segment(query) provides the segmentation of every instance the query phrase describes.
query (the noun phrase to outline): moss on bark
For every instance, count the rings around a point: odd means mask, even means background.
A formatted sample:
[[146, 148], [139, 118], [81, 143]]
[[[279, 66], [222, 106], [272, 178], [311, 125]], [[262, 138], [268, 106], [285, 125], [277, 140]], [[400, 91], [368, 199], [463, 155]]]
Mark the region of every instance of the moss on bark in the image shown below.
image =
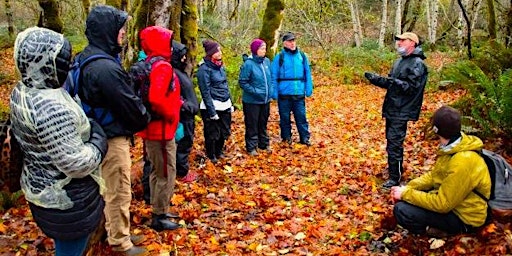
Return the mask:
[[[260, 31], [259, 37], [267, 42], [267, 45], [272, 46], [276, 45], [279, 35], [278, 36], [280, 26], [281, 26], [283, 18], [283, 13], [285, 6], [283, 0], [268, 0], [267, 6], [264, 15], [262, 27]], [[273, 58], [277, 47], [273, 47], [273, 50], [266, 51], [269, 58]]]
[[59, 6], [56, 0], [38, 0], [38, 2], [43, 11], [41, 14], [40, 21], [42, 26], [46, 28], [50, 29], [59, 33], [62, 33], [63, 27], [63, 23], [60, 17], [59, 12]]

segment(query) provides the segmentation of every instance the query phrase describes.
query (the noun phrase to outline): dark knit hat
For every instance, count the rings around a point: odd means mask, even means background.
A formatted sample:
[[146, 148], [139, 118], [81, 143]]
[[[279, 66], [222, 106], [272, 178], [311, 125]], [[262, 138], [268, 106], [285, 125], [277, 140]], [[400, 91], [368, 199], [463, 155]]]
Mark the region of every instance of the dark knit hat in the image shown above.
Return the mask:
[[434, 112], [432, 120], [433, 129], [435, 133], [441, 136], [446, 139], [450, 139], [451, 138], [459, 135], [461, 131], [461, 115], [459, 111], [451, 107], [447, 106], [443, 106]]
[[295, 36], [292, 32], [287, 32], [283, 35], [282, 39], [283, 43], [285, 41], [295, 40], [296, 37]]
[[211, 40], [206, 40], [204, 41], [203, 42], [203, 46], [207, 57], [211, 57], [214, 54], [219, 51], [219, 49], [220, 45], [216, 42]]
[[250, 47], [252, 54], [257, 55], [257, 52], [260, 47], [264, 44], [266, 43], [261, 39], [257, 38], [259, 39], [254, 39], [250, 45]]

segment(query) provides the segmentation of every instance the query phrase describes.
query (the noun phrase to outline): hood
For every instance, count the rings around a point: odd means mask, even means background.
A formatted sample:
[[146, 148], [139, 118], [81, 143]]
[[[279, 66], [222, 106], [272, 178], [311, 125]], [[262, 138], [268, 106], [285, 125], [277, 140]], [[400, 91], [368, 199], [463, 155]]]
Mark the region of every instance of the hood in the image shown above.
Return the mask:
[[482, 149], [483, 148], [483, 144], [482, 140], [475, 136], [469, 135], [467, 135], [463, 133], [461, 133], [461, 138], [445, 146], [440, 148], [438, 152], [439, 155], [450, 155], [463, 151], [478, 151]]
[[252, 55], [244, 54], [242, 56], [243, 62], [247, 61], [248, 60], [254, 61], [254, 62], [259, 64], [264, 62], [265, 57], [261, 57], [253, 54]]
[[56, 59], [66, 42], [63, 35], [48, 29], [36, 27], [32, 27], [20, 32], [16, 38], [14, 52], [14, 57], [16, 68], [21, 77], [21, 81], [25, 86], [33, 88], [42, 89], [58, 88], [60, 85], [57, 73], [57, 68]]
[[171, 65], [175, 68], [180, 69], [178, 70], [184, 71], [186, 67], [187, 63], [186, 62], [182, 62], [181, 59], [186, 55], [188, 50], [186, 46], [177, 41], [173, 40], [172, 42], [173, 52], [172, 51]]
[[86, 21], [86, 29], [85, 34], [90, 44], [113, 56], [115, 56], [122, 51], [122, 46], [118, 45], [117, 39], [119, 32], [126, 22], [128, 18], [128, 14], [125, 12], [110, 6], [104, 5], [98, 5], [91, 10]]
[[168, 61], [172, 60], [171, 59], [171, 48], [173, 33], [171, 30], [162, 27], [156, 26], [151, 26], [144, 29], [140, 32], [140, 40], [142, 49], [147, 55], [149, 59], [156, 56], [160, 56], [164, 58]]
[[406, 57], [418, 57], [422, 59], [422, 60], [426, 59], [426, 56], [425, 56], [423, 51], [421, 47], [419, 46], [417, 46], [411, 54]]

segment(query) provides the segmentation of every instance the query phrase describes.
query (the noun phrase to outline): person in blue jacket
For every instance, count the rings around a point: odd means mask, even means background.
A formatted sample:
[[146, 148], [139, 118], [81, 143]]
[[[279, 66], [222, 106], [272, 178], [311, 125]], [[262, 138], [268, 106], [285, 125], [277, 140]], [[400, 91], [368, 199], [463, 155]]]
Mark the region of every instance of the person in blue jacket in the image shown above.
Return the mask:
[[309, 146], [311, 145], [309, 127], [306, 117], [306, 112], [305, 97], [311, 97], [313, 90], [313, 85], [309, 63], [307, 56], [297, 48], [295, 34], [288, 32], [282, 36], [283, 46], [283, 50], [274, 57], [271, 66], [272, 87], [276, 88], [273, 97], [278, 99], [278, 104], [280, 119], [281, 138], [285, 142], [292, 144], [290, 114], [293, 112], [300, 139], [300, 143]]
[[239, 76], [239, 84], [242, 89], [243, 93], [242, 99], [245, 125], [245, 137], [246, 149], [250, 156], [255, 156], [258, 154], [255, 148], [270, 151], [269, 142], [269, 137], [267, 131], [267, 125], [270, 112], [270, 102], [272, 95], [272, 90], [270, 66], [270, 60], [265, 57], [266, 51], [266, 43], [260, 39], [254, 39], [250, 45], [251, 56], [244, 54], [243, 57], [244, 62], [242, 64]]

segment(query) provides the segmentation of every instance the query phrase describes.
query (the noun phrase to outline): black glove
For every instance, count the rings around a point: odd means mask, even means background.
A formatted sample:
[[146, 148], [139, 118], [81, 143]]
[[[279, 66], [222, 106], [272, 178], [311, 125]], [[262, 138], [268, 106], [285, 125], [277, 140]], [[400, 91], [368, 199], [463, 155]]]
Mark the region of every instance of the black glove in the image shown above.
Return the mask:
[[376, 78], [380, 76], [374, 73], [369, 72], [365, 72], [364, 74], [365, 78], [369, 80], [370, 81], [371, 81]]
[[90, 143], [94, 145], [100, 151], [102, 159], [104, 158], [108, 150], [107, 137], [101, 126], [98, 123], [91, 119], [89, 119], [91, 128], [91, 132], [90, 137], [88, 143]]

